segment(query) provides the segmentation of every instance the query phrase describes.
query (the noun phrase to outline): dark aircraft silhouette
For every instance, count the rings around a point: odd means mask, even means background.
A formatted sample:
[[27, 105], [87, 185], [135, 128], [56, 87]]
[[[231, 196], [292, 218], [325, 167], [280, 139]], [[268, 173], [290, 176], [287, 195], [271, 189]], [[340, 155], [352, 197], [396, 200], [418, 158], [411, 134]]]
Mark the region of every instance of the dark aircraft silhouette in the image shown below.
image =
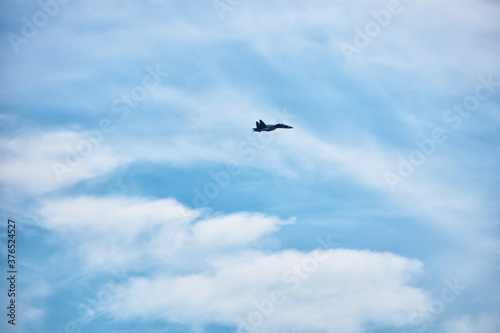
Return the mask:
[[253, 131], [257, 132], [268, 131], [266, 132], [273, 131], [277, 128], [282, 128], [289, 129], [293, 128], [293, 127], [279, 123], [280, 124], [271, 125], [267, 125], [261, 120], [258, 122], [256, 122], [256, 128], [253, 128]]

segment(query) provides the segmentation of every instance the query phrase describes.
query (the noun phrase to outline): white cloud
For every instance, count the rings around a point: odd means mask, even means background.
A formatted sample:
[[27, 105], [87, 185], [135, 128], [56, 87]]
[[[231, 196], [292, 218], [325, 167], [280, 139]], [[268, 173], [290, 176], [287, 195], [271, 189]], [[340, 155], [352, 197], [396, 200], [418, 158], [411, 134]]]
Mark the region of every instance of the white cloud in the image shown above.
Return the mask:
[[500, 318], [496, 315], [485, 314], [481, 314], [475, 318], [467, 315], [457, 317], [450, 319], [444, 323], [443, 328], [445, 333], [474, 333], [478, 332], [485, 333], [497, 333], [500, 329]]
[[103, 198], [83, 197], [44, 201], [39, 211], [40, 217], [39, 224], [44, 227], [75, 238], [78, 242], [77, 251], [81, 253], [86, 264], [96, 270], [105, 270], [118, 267], [129, 268], [135, 265], [146, 256], [152, 256], [154, 260], [166, 255], [170, 255], [177, 250], [189, 235], [188, 223], [197, 218], [201, 212], [195, 211], [189, 211], [172, 199], [150, 200], [139, 198], [115, 197]]
[[[350, 65], [346, 60], [339, 46], [343, 42], [354, 45], [354, 39], [357, 34], [356, 28], [363, 30], [369, 22], [376, 22], [372, 12], [387, 11], [390, 1], [352, 1], [348, 2], [314, 1], [303, 3], [291, 3], [287, 1], [276, 1], [272, 3], [257, 1], [243, 4], [227, 15], [228, 19], [222, 27], [229, 27], [221, 31], [227, 38], [242, 40], [264, 55], [269, 62], [287, 73], [301, 71], [301, 78], [308, 80], [307, 71], [292, 60], [294, 55], [300, 54], [302, 63], [318, 58], [318, 53], [328, 55], [328, 59], [322, 59], [321, 66], [328, 70], [333, 62], [340, 62], [339, 67], [345, 68], [346, 74], [367, 83], [375, 89], [380, 85], [395, 81], [392, 74], [403, 71], [409, 74], [405, 82], [398, 82], [413, 89], [432, 86], [434, 92], [449, 91], [449, 80], [472, 81], [480, 74], [493, 71], [492, 64], [499, 62], [498, 49], [491, 31], [498, 31], [498, 6], [486, 2], [448, 1], [437, 3], [433, 1], [403, 1], [398, 1], [400, 12], [392, 15], [388, 25], [373, 36], [367, 46], [360, 48], [360, 53], [353, 55]], [[463, 63], [469, 64], [464, 68]]]
[[[259, 332], [292, 331], [329, 332], [334, 321], [337, 332], [362, 332], [364, 325], [370, 324], [403, 327], [407, 325], [412, 312], [428, 303], [428, 297], [420, 290], [408, 285], [409, 278], [420, 272], [421, 263], [390, 254], [373, 253], [368, 251], [336, 250], [306, 253], [287, 251], [269, 254], [258, 252], [249, 257], [245, 254], [233, 254], [230, 259], [215, 263], [210, 272], [185, 276], [159, 275], [154, 277], [132, 279], [121, 292], [116, 307], [111, 312], [120, 319], [131, 320], [142, 318], [164, 318], [170, 321], [183, 323], [198, 322], [218, 322], [239, 325], [241, 320]], [[283, 293], [282, 304], [271, 303], [275, 292]], [[295, 274], [295, 267], [300, 270]], [[316, 256], [324, 261], [316, 260]]]
[[[426, 306], [429, 298], [423, 291], [410, 284], [423, 270], [420, 262], [388, 253], [378, 253], [367, 251], [319, 249], [308, 253], [292, 250], [270, 251], [260, 240], [278, 231], [281, 226], [293, 222], [259, 214], [241, 213], [213, 216], [200, 215], [200, 211], [190, 211], [172, 199], [153, 200], [119, 197], [103, 198], [81, 197], [80, 198], [44, 201], [39, 213], [41, 226], [58, 232], [62, 238], [72, 239], [72, 245], [88, 265], [81, 269], [89, 272], [122, 270], [136, 272], [140, 275], [123, 284], [109, 306], [109, 314], [120, 320], [163, 320], [180, 323], [205, 325], [212, 323], [222, 323], [238, 326], [242, 320], [262, 331], [289, 331], [293, 328], [315, 332], [328, 332], [333, 319], [338, 325], [338, 332], [362, 332], [363, 326], [369, 324], [402, 327], [408, 324], [410, 316], [418, 309]], [[276, 291], [283, 292], [284, 302], [270, 304]], [[262, 323], [254, 322], [254, 315], [262, 317]]]
[[3, 140], [0, 146], [0, 150], [3, 158], [0, 162], [0, 180], [10, 197], [20, 195], [34, 196], [73, 185], [82, 180], [91, 178], [108, 173], [125, 161], [112, 152], [111, 148], [101, 143], [94, 143], [82, 134], [69, 131], [59, 131], [57, 132], [39, 132], [20, 135], [16, 138]]
[[196, 218], [199, 213], [192, 211], [186, 211], [175, 201], [171, 199], [165, 199], [153, 201], [142, 198], [116, 197], [101, 198], [89, 197], [79, 197], [62, 199], [55, 201], [47, 201], [40, 210], [40, 214], [45, 217], [42, 221], [43, 227], [61, 230], [78, 231], [83, 231], [89, 228], [96, 232], [107, 233], [116, 230], [123, 235], [134, 235], [159, 223], [184, 223]]
[[217, 248], [220, 244], [238, 246], [244, 246], [252, 242], [266, 234], [272, 233], [276, 231], [278, 226], [284, 222], [274, 217], [269, 217], [257, 214], [240, 213], [207, 219], [196, 224], [192, 229], [195, 239], [199, 244]]
[[[135, 59], [146, 59], [148, 65], [152, 54], [164, 54], [166, 48], [181, 48], [193, 45], [217, 45], [221, 43], [234, 42], [248, 45], [266, 57], [267, 61], [287, 74], [291, 72], [310, 82], [307, 73], [293, 58], [300, 55], [302, 61], [321, 61], [321, 66], [328, 72], [333, 62], [345, 69], [346, 74], [373, 85], [373, 80], [381, 80], [381, 75], [366, 75], [391, 70], [409, 72], [407, 83], [411, 88], [432, 87], [434, 91], [450, 89], [447, 83], [450, 78], [471, 81], [479, 74], [492, 71], [491, 64], [498, 63], [498, 49], [490, 31], [498, 31], [498, 7], [487, 2], [447, 1], [438, 3], [427, 1], [400, 1], [403, 12], [393, 16], [391, 21], [355, 59], [354, 65], [348, 66], [339, 47], [340, 42], [353, 43], [356, 27], [364, 28], [365, 24], [374, 20], [370, 11], [386, 10], [389, 1], [353, 1], [349, 2], [315, 1], [304, 3], [254, 1], [242, 4], [226, 15], [229, 19], [222, 23], [210, 2], [187, 8], [176, 4], [154, 2], [148, 9], [133, 3], [121, 6], [99, 3], [75, 3], [65, 7], [59, 16], [36, 38], [37, 44], [28, 46], [32, 51], [43, 55], [46, 47], [62, 50], [61, 57], [69, 59], [73, 56], [88, 55], [82, 62], [84, 70], [72, 65], [71, 72], [88, 79], [89, 67], [101, 69], [92, 72], [92, 76], [99, 76], [104, 63], [124, 61], [123, 54], [133, 54]], [[42, 71], [43, 82], [66, 82], [69, 70], [53, 72], [54, 60], [48, 57], [41, 65], [37, 62], [29, 65]], [[16, 66], [12, 71], [17, 91], [24, 91], [27, 80], [22, 79], [32, 74]], [[217, 74], [217, 66], [204, 66], [204, 70]], [[393, 75], [384, 75], [388, 82], [393, 81]], [[34, 86], [40, 85], [40, 78], [35, 78]], [[146, 19], [149, 25], [141, 24]], [[54, 75], [62, 80], [53, 80]], [[120, 66], [121, 70], [130, 66]], [[158, 43], [158, 35], [162, 42]]]

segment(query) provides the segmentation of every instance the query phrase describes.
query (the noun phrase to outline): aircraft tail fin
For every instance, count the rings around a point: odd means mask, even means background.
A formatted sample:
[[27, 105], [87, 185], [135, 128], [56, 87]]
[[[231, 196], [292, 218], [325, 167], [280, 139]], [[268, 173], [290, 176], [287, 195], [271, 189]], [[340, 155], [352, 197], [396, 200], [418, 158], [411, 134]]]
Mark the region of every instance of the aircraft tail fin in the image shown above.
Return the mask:
[[261, 120], [257, 122], [256, 123], [256, 128], [254, 128], [254, 131], [259, 131], [259, 132], [268, 126]]

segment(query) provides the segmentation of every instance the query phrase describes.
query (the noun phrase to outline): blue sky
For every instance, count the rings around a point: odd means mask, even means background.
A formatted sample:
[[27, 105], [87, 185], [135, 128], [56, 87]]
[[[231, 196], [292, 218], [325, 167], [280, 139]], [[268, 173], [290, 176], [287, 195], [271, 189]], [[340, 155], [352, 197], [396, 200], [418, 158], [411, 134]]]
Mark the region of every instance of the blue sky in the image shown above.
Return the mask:
[[[104, 1], [1, 1], [0, 177], [3, 257], [7, 257], [7, 219], [17, 220], [18, 307], [15, 328], [2, 315], [1, 332], [445, 332], [496, 332], [500, 331], [499, 211], [500, 43], [499, 5], [493, 1], [308, 1]], [[251, 133], [258, 119], [289, 124], [295, 128], [266, 133]], [[1, 281], [2, 308], [8, 304], [6, 278]]]

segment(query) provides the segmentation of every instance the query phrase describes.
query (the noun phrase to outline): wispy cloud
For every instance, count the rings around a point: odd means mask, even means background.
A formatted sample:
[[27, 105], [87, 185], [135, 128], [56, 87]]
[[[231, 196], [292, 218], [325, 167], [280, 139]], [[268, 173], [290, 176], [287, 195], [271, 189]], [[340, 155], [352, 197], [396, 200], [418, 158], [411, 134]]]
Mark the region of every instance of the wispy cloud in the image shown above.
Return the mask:
[[2, 141], [0, 148], [4, 157], [0, 163], [0, 179], [9, 197], [20, 196], [35, 196], [73, 185], [82, 180], [92, 178], [110, 172], [126, 160], [114, 154], [110, 147], [105, 145], [96, 145], [82, 133], [73, 132], [64, 130], [51, 132], [34, 131], [33, 133], [25, 133], [15, 138]]
[[454, 318], [449, 320], [445, 323], [443, 328], [446, 333], [456, 332], [457, 333], [463, 333], [476, 332], [478, 331], [486, 333], [493, 333], [497, 331], [499, 323], [499, 319], [498, 316], [486, 314], [482, 314], [477, 318], [472, 318], [466, 315], [464, 316]]
[[[357, 33], [377, 23], [376, 16], [394, 4], [390, 1], [223, 1], [234, 7], [222, 20], [213, 3], [143, 1], [119, 4], [99, 1], [69, 1], [15, 53], [7, 34], [22, 33], [23, 24], [44, 8], [38, 3], [14, 2], [4, 5], [1, 46], [8, 51], [1, 54], [0, 175], [2, 214], [21, 216], [23, 237], [31, 237], [25, 249], [41, 256], [26, 258], [26, 275], [54, 282], [37, 296], [25, 318], [50, 325], [57, 322], [59, 331], [65, 319], [51, 317], [61, 305], [52, 298], [64, 293], [69, 280], [74, 287], [64, 300], [66, 306], [79, 302], [81, 285], [99, 291], [101, 275], [124, 269], [124, 279], [114, 285], [110, 306], [99, 306], [101, 313], [120, 321], [173, 322], [199, 328], [213, 323], [244, 330], [245, 324], [263, 331], [330, 331], [332, 320], [341, 332], [363, 332], [378, 328], [409, 329], [411, 314], [433, 303], [426, 291], [440, 289], [442, 281], [458, 276], [470, 289], [432, 324], [445, 330], [470, 331], [474, 325], [485, 330], [499, 326], [495, 314], [498, 292], [494, 287], [498, 253], [498, 140], [499, 98], [496, 90], [471, 114], [443, 123], [443, 115], [458, 116], [449, 109], [476, 95], [479, 79], [498, 76], [499, 48], [498, 4], [493, 1], [398, 1], [402, 8], [348, 63], [338, 44], [353, 41]], [[437, 128], [446, 129], [446, 138], [392, 191], [384, 174], [397, 171], [403, 159], [418, 158], [422, 143]], [[268, 134], [250, 132], [255, 120], [286, 122], [295, 129]], [[55, 279], [32, 265], [50, 266], [60, 257], [69, 265]], [[316, 245], [313, 239], [330, 231], [336, 241], [350, 239], [344, 247]], [[145, 76], [158, 65], [163, 76], [154, 83]], [[103, 124], [114, 128], [101, 137], [99, 131]], [[276, 291], [287, 291], [283, 303]]]

